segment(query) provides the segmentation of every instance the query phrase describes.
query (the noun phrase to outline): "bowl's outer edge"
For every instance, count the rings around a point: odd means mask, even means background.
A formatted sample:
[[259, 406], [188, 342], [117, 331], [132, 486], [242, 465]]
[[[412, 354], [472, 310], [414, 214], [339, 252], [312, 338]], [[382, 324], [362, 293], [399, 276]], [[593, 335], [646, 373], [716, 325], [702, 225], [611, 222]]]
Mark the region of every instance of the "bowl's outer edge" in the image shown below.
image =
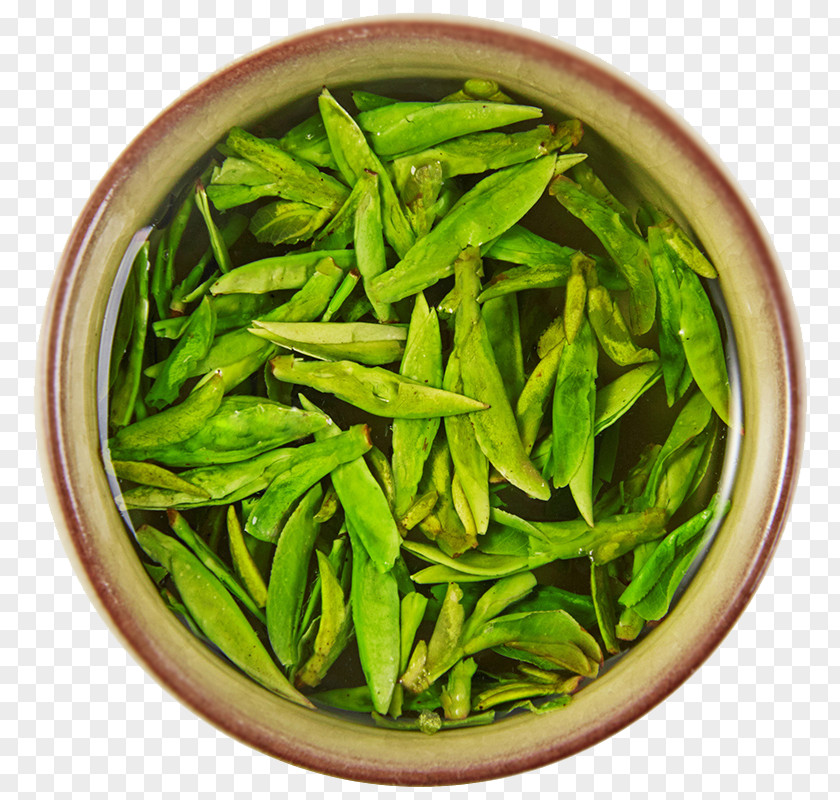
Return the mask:
[[[470, 19], [406, 16], [341, 23], [311, 31], [266, 47], [230, 65], [190, 91], [159, 115], [130, 145], [98, 185], [73, 230], [57, 270], [39, 341], [36, 403], [39, 450], [49, 497], [69, 557], [100, 612], [130, 651], [170, 691], [208, 721], [254, 747], [304, 767], [361, 781], [413, 785], [439, 785], [491, 779], [538, 767], [593, 745], [639, 717], [681, 684], [717, 646], [752, 597], [779, 540], [792, 498], [804, 441], [805, 387], [801, 337], [789, 290], [768, 238], [750, 205], [719, 160], [682, 120], [636, 83], [595, 58], [562, 43], [507, 26]], [[70, 391], [62, 383], [80, 362], [66, 347], [86, 254], [103, 231], [111, 202], [129, 175], [178, 117], [187, 118], [207, 97], [261, 70], [275, 69], [283, 61], [307, 56], [326, 47], [347, 46], [362, 40], [394, 44], [399, 39], [421, 40], [425, 37], [451, 40], [452, 45], [527, 52], [528, 58], [545, 60], [605, 89], [675, 139], [686, 158], [701, 165], [720, 196], [721, 206], [738, 218], [756, 260], [761, 262], [783, 344], [780, 391], [785, 431], [779, 453], [783, 468], [776, 478], [775, 494], [762, 523], [760, 542], [724, 612], [677, 668], [661, 678], [651, 692], [624, 705], [611, 717], [574, 735], [527, 753], [513, 747], [510, 757], [439, 767], [433, 763], [407, 768], [388, 755], [374, 763], [331, 759], [328, 746], [320, 751], [254, 726], [252, 720], [232, 714], [230, 709], [208, 702], [200, 688], [156, 650], [147, 635], [119, 602], [119, 590], [100, 569], [94, 521], [85, 512], [84, 484], [80, 488], [71, 436], [73, 426], [67, 418]], [[422, 736], [402, 739], [408, 747], [426, 750]], [[231, 670], [219, 668], [224, 680], [236, 680]], [[523, 723], [511, 720], [509, 726], [518, 729]]]

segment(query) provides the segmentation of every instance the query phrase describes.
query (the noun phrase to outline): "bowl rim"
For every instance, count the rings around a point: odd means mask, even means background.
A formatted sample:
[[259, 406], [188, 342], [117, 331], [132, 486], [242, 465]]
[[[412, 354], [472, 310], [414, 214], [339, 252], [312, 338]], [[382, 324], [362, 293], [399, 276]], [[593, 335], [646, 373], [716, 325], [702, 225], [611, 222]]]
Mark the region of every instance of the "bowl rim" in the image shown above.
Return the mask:
[[[569, 44], [507, 24], [467, 17], [406, 14], [349, 20], [298, 33], [254, 51], [224, 67], [180, 96], [156, 117], [129, 144], [99, 182], [77, 220], [58, 263], [39, 338], [36, 402], [38, 446], [50, 502], [64, 542], [77, 570], [87, 581], [86, 589], [111, 628], [154, 678], [197, 714], [226, 733], [252, 747], [299, 766], [330, 775], [366, 782], [411, 785], [446, 785], [499, 778], [539, 767], [575, 754], [611, 736], [646, 713], [688, 679], [719, 645], [753, 596], [779, 542], [792, 501], [805, 437], [805, 378], [801, 333], [785, 276], [767, 235], [752, 206], [719, 158], [687, 123], [642, 85], [601, 60]], [[258, 71], [294, 58], [297, 53], [325, 47], [337, 39], [434, 36], [442, 33], [467, 43], [487, 43], [500, 48], [527, 47], [529, 55], [574, 70], [588, 81], [611, 90], [634, 104], [635, 110], [668, 135], [686, 158], [703, 167], [720, 193], [720, 201], [728, 213], [736, 215], [750, 248], [762, 265], [767, 291], [775, 303], [785, 360], [780, 369], [785, 378], [787, 435], [784, 467], [759, 547], [718, 625], [707, 632], [677, 668], [660, 678], [648, 693], [625, 704], [619, 712], [569, 740], [560, 741], [523, 759], [472, 764], [456, 771], [429, 766], [426, 775], [360, 764], [337, 764], [307, 753], [282, 752], [245, 731], [223, 716], [197, 689], [178, 684], [131, 619], [110, 601], [104, 577], [89, 560], [89, 548], [79, 511], [84, 500], [70, 483], [64, 481], [67, 443], [57, 400], [61, 391], [55, 380], [66, 329], [70, 291], [95, 225], [107, 209], [109, 198], [174, 121], [218, 91]]]

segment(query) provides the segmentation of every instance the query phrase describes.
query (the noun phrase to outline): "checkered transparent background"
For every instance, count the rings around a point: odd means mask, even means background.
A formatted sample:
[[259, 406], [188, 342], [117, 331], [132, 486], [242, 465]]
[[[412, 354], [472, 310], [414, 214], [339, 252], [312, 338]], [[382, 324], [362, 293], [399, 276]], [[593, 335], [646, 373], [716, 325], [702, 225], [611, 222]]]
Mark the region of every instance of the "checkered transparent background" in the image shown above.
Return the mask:
[[[829, 271], [829, 253], [840, 253], [840, 234], [828, 221], [840, 219], [840, 166], [829, 158], [829, 140], [840, 140], [840, 91], [831, 88], [840, 72], [840, 18], [829, 0], [693, 2], [616, 1], [503, 0], [399, 3], [394, 0], [161, 2], [4, 0], [0, 5], [0, 252], [4, 253], [0, 270], [0, 485], [3, 496], [0, 559], [2, 714], [0, 741], [0, 794], [19, 798], [234, 797], [393, 797], [407, 790], [371, 786], [315, 775], [263, 756], [217, 732], [163, 692], [131, 659], [104, 626], [77, 582], [58, 540], [36, 466], [32, 393], [36, 336], [55, 265], [75, 218], [106, 167], [151, 118], [187, 88], [232, 59], [282, 36], [338, 19], [401, 11], [465, 14], [505, 21], [561, 38], [605, 59], [642, 82], [680, 112], [722, 156], [756, 206], [779, 251], [798, 307], [809, 365], [809, 439], [791, 520], [768, 575], [734, 631], [701, 670], [668, 700], [625, 731], [570, 760], [523, 775], [471, 787], [496, 798], [504, 793], [650, 797], [827, 797], [832, 779], [837, 791], [840, 715], [837, 621], [840, 601], [840, 546], [828, 529], [839, 508], [828, 492], [840, 482], [840, 412], [830, 399], [840, 388], [829, 367], [838, 354], [840, 273]], [[466, 798], [466, 788], [452, 788], [451, 797]]]

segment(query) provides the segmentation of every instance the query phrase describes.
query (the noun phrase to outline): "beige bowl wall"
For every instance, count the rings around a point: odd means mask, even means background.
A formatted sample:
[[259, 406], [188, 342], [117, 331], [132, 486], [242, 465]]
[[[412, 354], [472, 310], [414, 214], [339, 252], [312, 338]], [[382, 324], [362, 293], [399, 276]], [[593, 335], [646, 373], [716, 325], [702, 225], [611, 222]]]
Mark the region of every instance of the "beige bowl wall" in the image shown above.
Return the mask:
[[[760, 224], [718, 160], [690, 129], [647, 92], [597, 60], [567, 46], [514, 29], [467, 20], [405, 17], [363, 21], [320, 29], [258, 51], [210, 78], [167, 109], [130, 145], [97, 188], [75, 228], [58, 269], [41, 336], [38, 391], [40, 447], [51, 503], [67, 550], [98, 609], [134, 656], [171, 692], [208, 721], [254, 747], [298, 765], [345, 777], [381, 783], [444, 784], [488, 779], [539, 766], [587, 747], [639, 717], [685, 680], [714, 649], [752, 596], [779, 537], [793, 488], [804, 433], [801, 340], [782, 273]], [[432, 737], [378, 730], [294, 706], [266, 692], [208, 651], [166, 610], [136, 556], [111, 497], [98, 454], [96, 371], [100, 334], [109, 289], [132, 233], [146, 223], [186, 168], [205, 153], [234, 124], [246, 125], [319, 89], [399, 77], [451, 78], [492, 77], [539, 105], [582, 119], [614, 149], [616, 168], [686, 220], [718, 266], [741, 361], [746, 426], [731, 511], [698, 574], [672, 615], [615, 667], [580, 693], [562, 713], [505, 719], [491, 727], [451, 731]]]

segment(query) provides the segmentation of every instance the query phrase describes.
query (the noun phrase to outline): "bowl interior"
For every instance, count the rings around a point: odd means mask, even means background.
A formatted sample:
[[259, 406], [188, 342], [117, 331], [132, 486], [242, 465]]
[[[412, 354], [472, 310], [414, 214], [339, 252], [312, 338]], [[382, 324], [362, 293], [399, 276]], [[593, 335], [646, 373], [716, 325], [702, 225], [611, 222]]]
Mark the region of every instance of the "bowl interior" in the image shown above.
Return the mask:
[[[463, 21], [396, 18], [329, 27], [270, 46], [223, 70], [170, 107], [132, 143], [99, 186], [74, 230], [59, 269], [41, 339], [39, 431], [51, 498], [71, 557], [93, 600], [129, 649], [166, 687], [203, 717], [258, 749], [312, 769], [356, 779], [388, 783], [437, 784], [487, 779], [534, 767], [578, 751], [628, 724], [678, 686], [718, 644], [754, 591], [781, 530], [801, 448], [801, 354], [787, 290], [760, 225], [720, 164], [691, 131], [642, 89], [578, 50], [510, 28]], [[450, 731], [435, 737], [367, 728], [326, 713], [306, 711], [273, 696], [225, 664], [191, 636], [165, 608], [135, 555], [100, 465], [96, 381], [98, 351], [107, 301], [122, 256], [134, 231], [149, 223], [179, 180], [234, 124], [246, 126], [289, 106], [300, 119], [321, 87], [363, 86], [384, 91], [394, 79], [456, 83], [470, 77], [488, 77], [560, 118], [576, 116], [588, 127], [584, 148], [600, 161], [619, 195], [634, 186], [689, 226], [717, 266], [740, 360], [745, 424], [731, 511], [695, 578], [671, 615], [612, 669], [580, 693], [562, 713], [508, 718], [488, 728]]]

